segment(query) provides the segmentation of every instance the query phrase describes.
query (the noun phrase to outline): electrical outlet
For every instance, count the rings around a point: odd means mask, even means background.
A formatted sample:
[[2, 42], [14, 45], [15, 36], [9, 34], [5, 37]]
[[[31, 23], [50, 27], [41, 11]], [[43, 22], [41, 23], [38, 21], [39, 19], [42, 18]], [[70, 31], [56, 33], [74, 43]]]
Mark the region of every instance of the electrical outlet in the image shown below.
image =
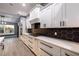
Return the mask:
[[57, 36], [57, 32], [55, 32], [54, 35]]

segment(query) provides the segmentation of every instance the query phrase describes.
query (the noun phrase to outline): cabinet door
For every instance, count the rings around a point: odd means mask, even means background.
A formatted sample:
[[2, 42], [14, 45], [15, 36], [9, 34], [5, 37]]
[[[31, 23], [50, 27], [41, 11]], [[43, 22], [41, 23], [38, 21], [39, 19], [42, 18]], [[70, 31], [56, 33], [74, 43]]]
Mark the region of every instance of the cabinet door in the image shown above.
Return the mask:
[[79, 56], [79, 54], [69, 51], [65, 49], [61, 49], [61, 56]]
[[40, 15], [41, 28], [51, 28], [51, 6], [46, 7], [45, 9], [41, 10]]
[[60, 21], [64, 20], [63, 19], [63, 15], [62, 17], [63, 13], [62, 15], [63, 9], [62, 10], [63, 6], [62, 8], [63, 4], [59, 3], [55, 3], [57, 4], [54, 4], [54, 8], [52, 5], [52, 26], [55, 27], [60, 27]]
[[79, 3], [69, 3], [67, 4], [66, 5], [66, 19], [67, 21], [66, 20], [67, 26], [68, 27], [79, 27]]
[[54, 16], [55, 13], [54, 4], [51, 5], [51, 11], [52, 9], [51, 14], [51, 23], [52, 23], [51, 27], [54, 28], [55, 26], [55, 14]]
[[42, 41], [40, 41], [40, 55], [43, 56], [48, 56], [46, 55], [51, 56], [59, 56], [60, 54], [60, 48], [56, 46], [46, 42]]

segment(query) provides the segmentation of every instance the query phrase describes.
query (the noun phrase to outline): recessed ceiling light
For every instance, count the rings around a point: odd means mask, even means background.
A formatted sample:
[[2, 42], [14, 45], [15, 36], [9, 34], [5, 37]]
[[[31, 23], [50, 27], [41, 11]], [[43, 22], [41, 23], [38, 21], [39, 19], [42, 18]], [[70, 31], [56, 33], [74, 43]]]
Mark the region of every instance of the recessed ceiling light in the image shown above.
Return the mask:
[[25, 7], [27, 5], [24, 3], [21, 5]]

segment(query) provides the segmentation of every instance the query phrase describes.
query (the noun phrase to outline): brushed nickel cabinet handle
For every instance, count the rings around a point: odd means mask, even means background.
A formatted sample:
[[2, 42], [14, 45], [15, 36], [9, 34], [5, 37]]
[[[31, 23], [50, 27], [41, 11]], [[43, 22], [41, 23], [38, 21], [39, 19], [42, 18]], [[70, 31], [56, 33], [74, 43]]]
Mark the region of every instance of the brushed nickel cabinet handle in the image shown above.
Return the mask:
[[65, 22], [64, 21], [60, 21], [60, 26], [65, 26]]
[[63, 21], [63, 26], [65, 26], [65, 24], [63, 20], [62, 23]]
[[39, 48], [46, 53], [51, 56], [53, 56], [53, 55], [44, 50], [45, 49]]
[[61, 20], [60, 22], [60, 27], [61, 25]]
[[31, 43], [32, 43], [29, 39], [28, 41]]
[[44, 43], [40, 42], [42, 44], [50, 48], [54, 48]]
[[65, 53], [66, 56], [71, 56], [69, 54]]

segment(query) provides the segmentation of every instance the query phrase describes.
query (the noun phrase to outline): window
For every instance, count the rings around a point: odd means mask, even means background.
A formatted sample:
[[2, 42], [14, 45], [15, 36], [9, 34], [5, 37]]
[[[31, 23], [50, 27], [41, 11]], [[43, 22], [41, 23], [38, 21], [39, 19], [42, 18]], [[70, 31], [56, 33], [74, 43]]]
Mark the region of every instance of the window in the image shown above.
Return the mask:
[[16, 33], [15, 32], [15, 30], [14, 25], [0, 25], [0, 35], [12, 34]]
[[14, 25], [5, 25], [4, 28], [4, 29], [5, 32], [3, 33], [8, 34], [14, 34]]

